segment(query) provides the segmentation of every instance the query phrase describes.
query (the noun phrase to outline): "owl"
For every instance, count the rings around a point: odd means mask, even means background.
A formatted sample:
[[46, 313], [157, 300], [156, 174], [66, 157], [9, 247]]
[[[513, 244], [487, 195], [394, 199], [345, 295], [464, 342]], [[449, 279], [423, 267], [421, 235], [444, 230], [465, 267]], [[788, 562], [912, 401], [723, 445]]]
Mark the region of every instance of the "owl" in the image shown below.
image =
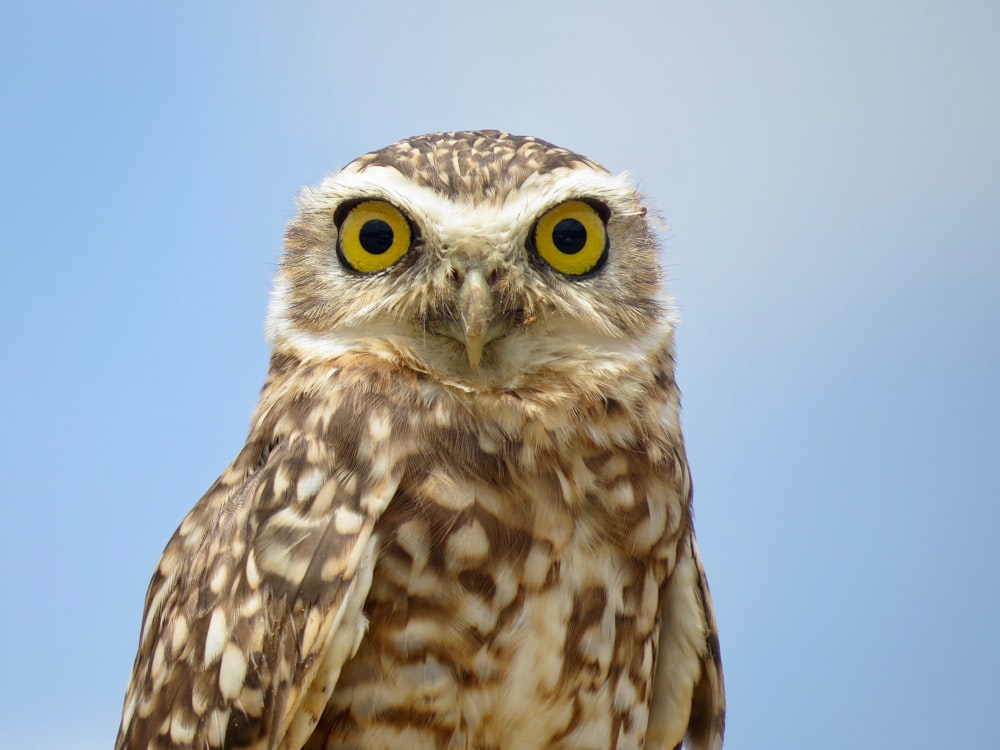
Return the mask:
[[243, 450], [181, 523], [162, 554], [147, 593], [136, 659], [125, 699], [116, 748], [379, 749], [561, 749], [720, 748], [724, 729], [724, 690], [716, 623], [693, 528], [690, 477], [681, 433], [673, 348], [675, 319], [645, 206], [626, 176], [614, 176], [594, 161], [536, 138], [479, 130], [412, 137], [359, 158], [300, 197], [270, 301], [267, 329], [274, 353]]

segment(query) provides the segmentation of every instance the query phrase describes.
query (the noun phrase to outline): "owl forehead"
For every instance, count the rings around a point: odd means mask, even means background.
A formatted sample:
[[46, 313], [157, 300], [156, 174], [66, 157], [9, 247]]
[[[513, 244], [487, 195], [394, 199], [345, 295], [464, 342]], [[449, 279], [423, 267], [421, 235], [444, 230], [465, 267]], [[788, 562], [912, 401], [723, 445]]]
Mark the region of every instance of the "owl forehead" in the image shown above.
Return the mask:
[[350, 165], [361, 171], [369, 167], [388, 167], [396, 170], [410, 181], [449, 197], [494, 195], [500, 197], [521, 187], [531, 177], [559, 170], [585, 169], [606, 172], [602, 166], [590, 159], [532, 136], [518, 136], [495, 130], [436, 133], [408, 138], [361, 157]]

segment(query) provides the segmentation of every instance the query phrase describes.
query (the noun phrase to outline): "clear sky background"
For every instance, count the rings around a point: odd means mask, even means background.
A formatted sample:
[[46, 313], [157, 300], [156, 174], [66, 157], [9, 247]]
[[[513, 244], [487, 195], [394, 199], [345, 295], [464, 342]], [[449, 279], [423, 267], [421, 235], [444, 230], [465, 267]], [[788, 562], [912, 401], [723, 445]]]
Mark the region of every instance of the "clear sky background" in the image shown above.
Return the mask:
[[678, 339], [685, 428], [694, 475], [698, 530], [719, 614], [729, 699], [728, 748], [930, 748], [995, 746], [1000, 677], [1000, 383], [1000, 3], [967, 1], [715, 2], [294, 3], [230, 2], [116, 3], [4, 3], [0, 13], [0, 220], [3, 228], [0, 308], [3, 318], [0, 565], [0, 748], [110, 748], [135, 650], [144, 591], [163, 546], [180, 520], [241, 447], [268, 361], [262, 326], [270, 283], [296, 191], [367, 151], [424, 131], [492, 127], [545, 138], [632, 174], [669, 223], [664, 252], [683, 317]]

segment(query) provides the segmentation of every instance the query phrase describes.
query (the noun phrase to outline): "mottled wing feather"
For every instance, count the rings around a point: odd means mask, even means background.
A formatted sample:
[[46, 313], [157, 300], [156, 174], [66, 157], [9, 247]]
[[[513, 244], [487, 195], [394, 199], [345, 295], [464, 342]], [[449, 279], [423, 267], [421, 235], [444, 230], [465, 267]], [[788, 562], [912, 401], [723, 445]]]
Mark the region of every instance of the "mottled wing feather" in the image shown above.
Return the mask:
[[251, 443], [188, 515], [165, 549], [148, 591], [139, 649], [127, 693], [116, 748], [254, 748], [301, 747], [313, 729], [343, 663], [357, 647], [366, 625], [361, 609], [371, 582], [373, 526], [395, 491], [399, 479], [384, 475], [376, 481], [336, 465], [329, 445], [297, 436], [268, 452]]
[[679, 559], [664, 587], [660, 610], [661, 624], [646, 746], [652, 750], [669, 750], [680, 747], [682, 740], [690, 750], [718, 750], [722, 745], [725, 722], [725, 696], [718, 633], [706, 575], [693, 533], [679, 545]]
[[724, 681], [718, 629], [706, 573], [693, 533], [689, 542], [698, 572], [698, 592], [705, 618], [705, 647], [701, 659], [701, 673], [692, 697], [692, 706], [687, 735], [688, 747], [700, 750], [718, 750], [723, 744], [726, 710]]

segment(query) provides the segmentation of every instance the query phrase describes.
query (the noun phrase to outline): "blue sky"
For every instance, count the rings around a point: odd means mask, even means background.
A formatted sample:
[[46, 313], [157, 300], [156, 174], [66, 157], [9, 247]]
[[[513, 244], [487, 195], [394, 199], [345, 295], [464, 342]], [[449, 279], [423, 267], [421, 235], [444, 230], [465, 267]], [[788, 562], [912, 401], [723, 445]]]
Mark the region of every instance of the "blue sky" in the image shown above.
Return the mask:
[[162, 548], [179, 521], [240, 448], [269, 356], [262, 327], [270, 282], [296, 191], [363, 153], [409, 135], [438, 130], [493, 127], [541, 136], [632, 174], [667, 221], [665, 259], [684, 319], [678, 337], [685, 429], [695, 482], [697, 522], [718, 611], [729, 690], [729, 748], [986, 747], [995, 741], [992, 718], [1000, 688], [1000, 438], [1000, 85], [1000, 5], [989, 2], [513, 2], [490, 8], [455, 3], [173, 3], [153, 8], [122, 2], [6, 4], [0, 10], [0, 123], [2, 164], [4, 366], [0, 370], [6, 428], [0, 437], [5, 522], [0, 528], [0, 662], [0, 747], [110, 747], [136, 645], [144, 590]]

